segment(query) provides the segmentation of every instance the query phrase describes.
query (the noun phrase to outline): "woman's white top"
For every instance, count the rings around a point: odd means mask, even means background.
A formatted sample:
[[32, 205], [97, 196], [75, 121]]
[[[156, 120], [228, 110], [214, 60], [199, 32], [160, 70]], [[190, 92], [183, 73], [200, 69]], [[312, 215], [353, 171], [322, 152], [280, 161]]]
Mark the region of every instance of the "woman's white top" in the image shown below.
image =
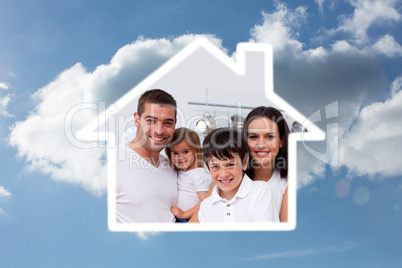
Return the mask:
[[288, 181], [286, 177], [286, 179], [282, 179], [280, 176], [280, 171], [276, 169], [275, 169], [273, 174], [270, 179], [267, 183], [271, 189], [272, 193], [272, 202], [273, 208], [278, 215], [280, 214], [283, 196], [286, 190], [288, 185]]

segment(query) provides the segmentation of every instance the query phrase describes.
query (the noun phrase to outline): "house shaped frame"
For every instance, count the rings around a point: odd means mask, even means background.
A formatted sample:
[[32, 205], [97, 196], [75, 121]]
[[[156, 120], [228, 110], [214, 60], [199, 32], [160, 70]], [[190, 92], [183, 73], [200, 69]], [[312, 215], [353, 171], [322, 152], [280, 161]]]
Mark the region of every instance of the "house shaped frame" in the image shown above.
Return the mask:
[[[297, 141], [325, 140], [325, 132], [314, 124], [274, 92], [273, 73], [273, 52], [270, 45], [258, 43], [239, 43], [235, 52], [231, 58], [205, 37], [199, 37], [170, 59], [113, 104], [100, 113], [98, 117], [77, 133], [77, 139], [95, 142], [104, 142], [107, 148], [108, 186], [108, 226], [111, 231], [223, 231], [248, 230], [252, 231], [271, 230], [292, 230], [296, 228], [296, 200], [297, 186], [296, 161]], [[230, 114], [247, 115], [248, 109], [243, 107], [273, 106], [283, 112], [290, 126], [292, 122], [300, 122], [306, 130], [305, 132], [294, 132], [289, 135], [288, 146], [288, 161], [289, 166], [288, 175], [288, 223], [200, 224], [145, 223], [116, 223], [116, 161], [119, 157], [118, 145], [130, 140], [130, 132], [134, 125], [133, 115], [137, 108], [138, 99], [143, 92], [154, 88], [160, 88], [168, 92], [176, 99], [178, 107], [178, 121], [176, 128], [181, 126], [195, 129], [195, 122], [201, 118], [207, 112], [217, 118], [220, 125], [225, 124]], [[193, 105], [192, 102], [205, 102], [204, 106]], [[233, 106], [238, 107], [233, 112]]]

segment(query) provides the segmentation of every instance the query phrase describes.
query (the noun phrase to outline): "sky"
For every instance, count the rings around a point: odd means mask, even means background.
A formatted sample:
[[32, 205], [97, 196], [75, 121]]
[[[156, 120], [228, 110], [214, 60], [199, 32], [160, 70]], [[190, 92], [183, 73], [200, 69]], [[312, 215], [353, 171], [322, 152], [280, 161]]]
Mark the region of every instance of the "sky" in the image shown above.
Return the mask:
[[[231, 1], [77, 1], [22, 1], [0, 0], [0, 266], [5, 267], [108, 267], [118, 265], [144, 265], [152, 267], [179, 265], [241, 267], [245, 266], [266, 267], [270, 265], [308, 267], [400, 267], [402, 263], [402, 90], [402, 2], [397, 0]], [[241, 42], [270, 43], [274, 51], [274, 91], [308, 118], [318, 111], [321, 115], [318, 125], [327, 132], [327, 141], [298, 144], [297, 201], [297, 225], [294, 231], [266, 232], [182, 232], [148, 233], [109, 232], [107, 224], [107, 210], [106, 169], [103, 148], [85, 149], [75, 147], [66, 140], [64, 121], [69, 110], [79, 103], [103, 101], [110, 105], [200, 35], [209, 39], [230, 57], [235, 58], [236, 45]], [[91, 118], [76, 118], [74, 129], [79, 129], [87, 124]]]

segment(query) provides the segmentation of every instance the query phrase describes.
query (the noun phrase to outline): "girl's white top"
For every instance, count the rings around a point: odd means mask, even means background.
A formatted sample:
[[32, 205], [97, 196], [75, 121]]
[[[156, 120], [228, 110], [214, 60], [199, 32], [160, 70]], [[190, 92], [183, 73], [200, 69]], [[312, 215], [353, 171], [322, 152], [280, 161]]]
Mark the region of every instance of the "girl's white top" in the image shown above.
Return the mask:
[[203, 168], [196, 168], [185, 172], [181, 171], [178, 172], [178, 182], [177, 180], [178, 188], [178, 192], [177, 205], [181, 210], [186, 211], [192, 208], [200, 202], [199, 196], [198, 196], [197, 192], [202, 191], [208, 191], [213, 179], [211, 177]]

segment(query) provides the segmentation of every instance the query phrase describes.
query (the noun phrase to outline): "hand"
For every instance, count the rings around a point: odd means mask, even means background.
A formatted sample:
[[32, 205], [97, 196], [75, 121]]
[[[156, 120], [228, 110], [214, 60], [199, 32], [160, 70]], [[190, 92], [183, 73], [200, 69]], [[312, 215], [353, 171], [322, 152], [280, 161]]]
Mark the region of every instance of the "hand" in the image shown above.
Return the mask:
[[172, 214], [176, 217], [180, 219], [184, 217], [183, 216], [184, 212], [178, 207], [173, 206], [171, 209]]

